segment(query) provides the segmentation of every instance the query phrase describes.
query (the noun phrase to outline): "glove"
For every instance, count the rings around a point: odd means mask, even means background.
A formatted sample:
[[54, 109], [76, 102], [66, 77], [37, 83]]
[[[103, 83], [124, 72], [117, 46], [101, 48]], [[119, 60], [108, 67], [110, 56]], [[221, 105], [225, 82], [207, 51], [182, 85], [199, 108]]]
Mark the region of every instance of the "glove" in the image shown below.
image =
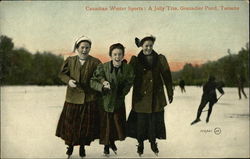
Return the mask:
[[76, 86], [76, 81], [71, 79], [70, 81], [69, 79], [68, 85], [73, 88], [77, 87]]
[[169, 96], [169, 103], [172, 103], [173, 99], [173, 96]]
[[217, 103], [218, 101], [218, 99], [216, 99], [215, 98], [214, 103]]
[[103, 84], [103, 88], [105, 88], [110, 90], [111, 89], [110, 84], [108, 81], [104, 81]]

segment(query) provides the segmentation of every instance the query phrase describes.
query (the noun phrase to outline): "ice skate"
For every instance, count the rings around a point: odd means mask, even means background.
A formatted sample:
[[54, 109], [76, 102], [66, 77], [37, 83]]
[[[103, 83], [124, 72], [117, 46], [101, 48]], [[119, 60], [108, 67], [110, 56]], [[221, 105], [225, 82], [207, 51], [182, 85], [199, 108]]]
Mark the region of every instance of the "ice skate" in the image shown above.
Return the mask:
[[84, 146], [80, 146], [79, 151], [79, 156], [82, 158], [86, 156], [85, 150]]
[[154, 155], [158, 156], [159, 150], [156, 142], [152, 142], [150, 143], [151, 145], [151, 150], [156, 154]]
[[137, 152], [139, 156], [140, 158], [143, 153], [144, 147], [143, 143], [139, 143], [139, 145], [137, 145]]
[[117, 148], [115, 144], [114, 143], [110, 145], [110, 147], [113, 151], [115, 154], [116, 156], [117, 154]]
[[196, 119], [190, 124], [193, 125], [201, 121], [200, 119]]
[[68, 159], [70, 159], [70, 155], [71, 156], [73, 152], [73, 148], [75, 147], [71, 146], [68, 146], [67, 149], [66, 154], [68, 155]]
[[109, 147], [110, 146], [106, 145], [104, 147], [104, 156], [109, 157], [110, 151], [109, 152]]
[[209, 118], [207, 118], [206, 121], [207, 124], [209, 122]]

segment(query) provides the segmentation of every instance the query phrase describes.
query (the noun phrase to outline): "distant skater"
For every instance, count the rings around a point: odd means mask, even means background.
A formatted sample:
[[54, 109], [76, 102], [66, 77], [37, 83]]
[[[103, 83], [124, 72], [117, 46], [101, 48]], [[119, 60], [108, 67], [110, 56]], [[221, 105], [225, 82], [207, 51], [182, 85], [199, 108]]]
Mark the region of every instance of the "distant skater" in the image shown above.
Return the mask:
[[186, 92], [185, 87], [185, 82], [182, 78], [179, 82], [179, 86], [180, 86], [182, 94], [184, 92]]
[[241, 92], [243, 94], [246, 99], [247, 97], [247, 96], [244, 91], [244, 84], [246, 80], [245, 79], [243, 75], [239, 75], [238, 78], [238, 89], [239, 99], [241, 99]]
[[202, 111], [205, 107], [207, 103], [209, 103], [209, 107], [207, 116], [206, 121], [208, 124], [210, 117], [210, 116], [212, 112], [213, 105], [218, 101], [216, 93], [216, 88], [223, 96], [224, 92], [222, 88], [225, 85], [222, 83], [216, 82], [214, 76], [210, 76], [208, 80], [209, 81], [205, 83], [203, 87], [203, 92], [201, 102], [198, 109], [197, 113], [197, 117], [196, 118], [191, 124], [192, 125], [200, 121], [201, 121], [200, 118]]

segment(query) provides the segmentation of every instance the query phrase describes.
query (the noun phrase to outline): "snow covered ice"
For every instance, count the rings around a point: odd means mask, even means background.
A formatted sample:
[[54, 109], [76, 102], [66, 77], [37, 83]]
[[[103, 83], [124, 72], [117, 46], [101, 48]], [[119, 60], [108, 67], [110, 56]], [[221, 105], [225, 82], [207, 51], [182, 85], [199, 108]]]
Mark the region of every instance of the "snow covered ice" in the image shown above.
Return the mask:
[[[239, 101], [237, 88], [224, 88], [225, 93], [214, 107], [209, 123], [205, 122], [207, 112], [203, 112], [201, 118], [202, 121], [192, 126], [189, 125], [195, 118], [200, 101], [202, 92], [202, 87], [188, 86], [185, 93], [182, 94], [179, 87], [175, 87], [173, 104], [168, 105], [165, 109], [165, 118], [167, 133], [167, 140], [157, 140], [160, 153], [158, 157], [163, 158], [183, 157], [187, 158], [194, 157], [198, 158], [203, 157], [215, 158], [240, 157], [250, 157], [249, 152], [249, 100], [243, 98]], [[66, 158], [66, 146], [63, 140], [55, 136], [55, 132], [59, 116], [62, 110], [65, 98], [66, 86], [48, 86], [44, 87], [34, 86], [6, 86], [1, 88], [1, 158]], [[118, 155], [116, 155], [111, 151], [110, 158], [131, 158], [138, 157], [136, 150], [137, 141], [131, 138], [127, 138], [123, 142], [117, 141]], [[103, 157], [103, 146], [99, 145], [99, 141], [95, 140], [91, 145], [86, 147], [86, 158], [98, 158]], [[149, 142], [145, 140], [145, 147], [143, 157], [149, 158], [152, 157], [157, 158], [151, 150]], [[128, 116], [130, 110], [132, 91], [126, 97], [126, 108]], [[74, 150], [72, 158], [79, 158], [79, 145]], [[249, 96], [249, 89], [245, 88], [248, 98]], [[216, 92], [219, 98], [220, 93]], [[207, 110], [208, 106], [203, 109]]]

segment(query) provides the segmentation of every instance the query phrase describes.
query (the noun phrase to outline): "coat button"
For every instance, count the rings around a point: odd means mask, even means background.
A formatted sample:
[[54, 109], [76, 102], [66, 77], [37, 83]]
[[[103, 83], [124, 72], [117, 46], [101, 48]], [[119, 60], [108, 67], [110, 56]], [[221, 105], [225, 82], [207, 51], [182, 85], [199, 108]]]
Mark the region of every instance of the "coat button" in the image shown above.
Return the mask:
[[152, 82], [152, 80], [149, 81]]
[[146, 94], [146, 91], [144, 91], [144, 94]]

